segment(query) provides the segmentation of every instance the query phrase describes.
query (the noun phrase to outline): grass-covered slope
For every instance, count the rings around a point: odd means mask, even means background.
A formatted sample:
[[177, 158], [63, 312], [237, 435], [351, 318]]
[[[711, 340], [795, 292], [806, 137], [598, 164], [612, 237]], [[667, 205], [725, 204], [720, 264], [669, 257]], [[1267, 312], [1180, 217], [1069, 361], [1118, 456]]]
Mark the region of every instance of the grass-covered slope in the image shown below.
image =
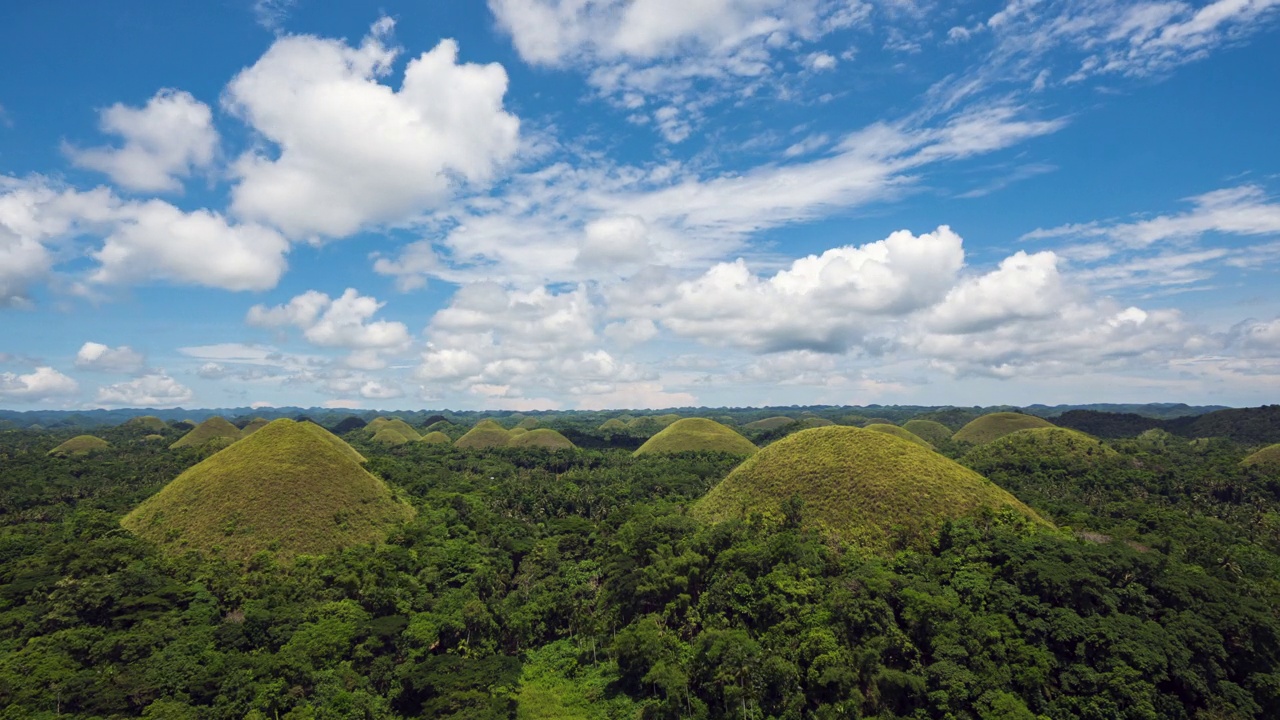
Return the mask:
[[131, 419], [123, 423], [122, 427], [134, 429], [145, 430], [153, 432], [162, 432], [170, 428], [165, 421], [155, 416], [140, 416]]
[[400, 418], [386, 417], [377, 417], [366, 425], [365, 429], [372, 436], [385, 429], [391, 430], [403, 436], [406, 441], [415, 441], [420, 439], [421, 435], [417, 430]]
[[1274, 444], [1263, 448], [1245, 458], [1241, 463], [1246, 466], [1257, 465], [1280, 465], [1280, 444]]
[[674, 422], [646, 441], [634, 454], [638, 456], [649, 454], [668, 454], [693, 451], [721, 452], [740, 455], [751, 455], [757, 452], [758, 448], [743, 436], [730, 428], [715, 421], [704, 418], [686, 418]]
[[393, 428], [384, 426], [376, 431], [370, 439], [373, 443], [390, 446], [396, 446], [405, 444], [412, 441], [400, 432]]
[[1049, 427], [1015, 431], [996, 440], [973, 448], [960, 460], [964, 465], [984, 474], [991, 473], [996, 476], [1014, 472], [1029, 476], [1045, 472], [1073, 476], [1087, 471], [1102, 462], [1116, 458], [1119, 454], [1094, 438], [1078, 431], [1057, 427]]
[[246, 437], [261, 429], [267, 425], [270, 422], [260, 417], [253, 419], [242, 428], [242, 436]]
[[904, 428], [900, 426], [880, 423], [865, 425], [863, 429], [876, 432], [888, 434], [919, 445], [932, 449], [932, 444], [917, 436]]
[[784, 515], [783, 505], [796, 495], [803, 503], [801, 517], [806, 525], [821, 527], [855, 543], [874, 548], [883, 547], [895, 527], [911, 537], [923, 537], [937, 530], [945, 520], [970, 514], [981, 508], [1010, 509], [1041, 522], [1039, 516], [1003, 489], [969, 469], [923, 447], [887, 434], [839, 425], [802, 431], [775, 442], [745, 461], [694, 505], [692, 513], [706, 520], [717, 521], [759, 514], [780, 520]]
[[494, 420], [483, 420], [462, 436], [454, 443], [456, 447], [467, 449], [482, 449], [496, 447], [505, 447], [510, 440], [510, 433]]
[[228, 445], [242, 437], [241, 430], [225, 419], [219, 416], [214, 416], [197, 425], [181, 438], [172, 444], [170, 448], [191, 447], [196, 447], [214, 444]]
[[746, 429], [755, 430], [773, 430], [781, 428], [796, 422], [793, 418], [782, 416], [775, 416], [747, 423], [742, 426]]
[[242, 561], [265, 549], [284, 559], [300, 554], [321, 554], [347, 546], [381, 540], [389, 529], [413, 516], [413, 509], [394, 498], [389, 488], [357, 463], [358, 454], [339, 439], [313, 423], [279, 419], [249, 437], [191, 467], [123, 518], [122, 526], [176, 554], [193, 549]]
[[538, 419], [530, 417], [525, 417], [514, 427], [527, 430], [532, 430], [540, 426], [540, 423]]
[[1013, 412], [999, 412], [981, 416], [970, 422], [954, 434], [953, 440], [982, 445], [1019, 430], [1056, 427], [1051, 423], [1039, 417]]
[[953, 434], [950, 428], [940, 422], [924, 419], [912, 419], [903, 424], [903, 428], [920, 438], [932, 444], [937, 445], [951, 439]]
[[111, 446], [107, 441], [90, 435], [80, 435], [66, 441], [49, 451], [48, 455], [57, 456], [81, 455], [107, 449]]
[[558, 431], [544, 428], [535, 429], [510, 437], [509, 446], [515, 448], [540, 448], [550, 450], [576, 449], [575, 445]]
[[604, 432], [611, 432], [624, 431], [628, 429], [627, 423], [617, 418], [610, 418], [600, 425], [598, 430]]
[[836, 424], [835, 422], [826, 418], [818, 416], [808, 416], [800, 419], [799, 424], [804, 428], [811, 428], [831, 426]]
[[437, 430], [429, 432], [423, 435], [419, 442], [427, 444], [448, 444], [452, 442], [449, 436], [443, 432]]

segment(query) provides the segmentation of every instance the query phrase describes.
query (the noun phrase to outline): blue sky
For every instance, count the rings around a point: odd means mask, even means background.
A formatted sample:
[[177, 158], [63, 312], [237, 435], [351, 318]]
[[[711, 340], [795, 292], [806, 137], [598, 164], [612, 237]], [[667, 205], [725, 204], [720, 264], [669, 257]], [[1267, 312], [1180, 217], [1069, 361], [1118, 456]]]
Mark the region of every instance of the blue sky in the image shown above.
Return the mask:
[[287, 405], [373, 408], [548, 409], [789, 404], [1001, 404], [1175, 401], [1240, 405], [1274, 402], [1280, 386], [1280, 147], [1274, 125], [1280, 106], [1280, 1], [931, 3], [908, 0], [506, 0], [367, 4], [277, 0], [185, 4], [134, 2], [8, 4], [0, 13], [0, 66], [15, 70], [0, 76], [0, 408]]

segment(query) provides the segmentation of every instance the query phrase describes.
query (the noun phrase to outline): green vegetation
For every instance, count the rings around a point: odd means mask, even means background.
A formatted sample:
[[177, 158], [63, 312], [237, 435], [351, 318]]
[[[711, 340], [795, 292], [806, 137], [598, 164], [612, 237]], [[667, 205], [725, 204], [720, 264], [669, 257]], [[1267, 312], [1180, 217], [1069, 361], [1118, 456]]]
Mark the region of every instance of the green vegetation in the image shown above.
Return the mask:
[[455, 447], [466, 449], [483, 449], [499, 447], [505, 447], [510, 439], [510, 432], [493, 420], [483, 420], [454, 442]]
[[253, 419], [242, 428], [242, 436], [246, 437], [261, 429], [270, 422], [265, 419], [259, 417]]
[[540, 423], [538, 419], [531, 417], [525, 417], [516, 425], [516, 429], [532, 430], [540, 426]]
[[517, 427], [510, 430], [508, 435], [509, 439], [514, 438], [518, 436], [529, 432], [528, 428]]
[[407, 441], [416, 441], [420, 439], [421, 435], [417, 430], [400, 418], [388, 417], [378, 417], [368, 423], [365, 427], [365, 431], [369, 433], [371, 437], [385, 429], [390, 430], [401, 435]]
[[1014, 462], [1027, 457], [1037, 458], [1041, 462], [1077, 470], [1114, 458], [1117, 454], [1096, 439], [1077, 431], [1055, 427], [1047, 427], [1015, 431], [996, 440], [972, 449], [961, 461], [971, 467], [980, 465], [984, 467], [1003, 462]]
[[153, 416], [140, 416], [131, 419], [123, 423], [121, 427], [151, 431], [152, 432], [161, 432], [169, 429], [169, 425], [160, 418]]
[[1271, 465], [1280, 464], [1280, 444], [1273, 444], [1257, 451], [1248, 456], [1241, 463], [1246, 466], [1259, 465]]
[[1054, 427], [1053, 424], [1039, 417], [1011, 412], [999, 412], [982, 416], [968, 423], [953, 435], [953, 439], [959, 442], [965, 442], [979, 445], [993, 441], [1018, 430]]
[[283, 561], [302, 554], [313, 555], [383, 540], [389, 529], [413, 516], [412, 508], [395, 499], [387, 486], [336, 445], [342, 441], [315, 424], [281, 419], [187, 470], [123, 518], [122, 526], [174, 554], [190, 550], [243, 562], [263, 551]]
[[756, 446], [735, 431], [715, 421], [703, 418], [686, 418], [674, 422], [648, 440], [634, 453], [637, 457], [648, 454], [668, 454], [686, 452], [714, 452], [738, 455], [751, 455], [757, 452]]
[[835, 425], [835, 422], [826, 418], [815, 416], [811, 416], [800, 419], [799, 423], [800, 427], [807, 429], [821, 427], [825, 427]]
[[880, 550], [896, 534], [916, 543], [925, 542], [947, 521], [985, 510], [1010, 510], [1041, 523], [1039, 516], [1011, 495], [978, 474], [919, 445], [882, 432], [837, 426], [802, 431], [769, 445], [743, 463], [692, 508], [697, 517], [713, 521], [748, 518], [755, 513], [779, 522], [799, 513], [807, 526], [824, 529], [852, 543]]
[[439, 420], [426, 427], [427, 432], [445, 432], [455, 427], [454, 424], [446, 420]]
[[602, 423], [598, 428], [599, 431], [608, 432], [624, 431], [628, 429], [627, 423], [617, 418], [611, 418]]
[[419, 441], [426, 444], [449, 444], [453, 442], [448, 435], [443, 432], [437, 430], [425, 433]]
[[928, 448], [933, 450], [933, 445], [900, 426], [880, 423], [874, 423], [866, 425], [863, 429], [888, 434], [899, 438]]
[[107, 441], [90, 435], [80, 435], [67, 440], [48, 452], [49, 455], [61, 456], [86, 454], [107, 449], [111, 446]]
[[218, 447], [223, 447], [241, 438], [242, 434], [240, 429], [220, 416], [214, 416], [197, 425], [182, 437], [171, 445], [173, 449], [185, 447], [197, 447], [211, 445]]
[[775, 416], [747, 423], [743, 427], [744, 429], [757, 430], [775, 430], [789, 425], [796, 422], [793, 418], [782, 416]]
[[402, 445], [412, 441], [394, 427], [382, 426], [374, 433], [370, 439], [371, 442], [388, 446], [395, 446]]
[[681, 419], [681, 416], [676, 414], [665, 414], [653, 416], [643, 416], [637, 417], [627, 420], [627, 425], [629, 429], [638, 430], [646, 430], [653, 431], [662, 429], [667, 427]]
[[550, 450], [557, 450], [576, 449], [575, 445], [560, 433], [552, 429], [541, 428], [518, 434], [513, 434], [509, 441], [509, 446], [515, 448], [540, 448]]
[[919, 419], [912, 419], [903, 424], [903, 428], [933, 445], [939, 445], [951, 439], [953, 434], [950, 428], [938, 421]]

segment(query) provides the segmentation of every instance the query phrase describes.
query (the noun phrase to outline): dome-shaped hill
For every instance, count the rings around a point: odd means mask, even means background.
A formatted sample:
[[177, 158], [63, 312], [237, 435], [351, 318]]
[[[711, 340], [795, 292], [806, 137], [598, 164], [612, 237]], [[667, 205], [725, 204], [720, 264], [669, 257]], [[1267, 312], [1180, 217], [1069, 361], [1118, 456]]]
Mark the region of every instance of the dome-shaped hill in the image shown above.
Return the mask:
[[89, 435], [80, 435], [67, 440], [48, 452], [52, 456], [60, 456], [83, 455], [110, 448], [110, 443], [102, 439]]
[[440, 431], [434, 431], [424, 434], [420, 440], [420, 442], [427, 444], [449, 444], [453, 441], [446, 434]]
[[1010, 509], [1043, 523], [1039, 516], [1003, 489], [969, 469], [923, 447], [888, 434], [841, 426], [804, 430], [769, 445], [745, 461], [694, 505], [693, 514], [706, 520], [719, 521], [758, 514], [781, 519], [783, 503], [795, 495], [803, 501], [802, 518], [806, 522], [868, 547], [883, 547], [895, 525], [916, 536], [932, 533], [947, 519], [967, 515], [980, 508]]
[[933, 449], [933, 445], [902, 427], [895, 425], [879, 423], [867, 424], [863, 429], [871, 431], [885, 433], [922, 446]]
[[248, 437], [247, 436], [265, 427], [270, 422], [262, 418], [258, 417], [253, 419], [242, 428], [242, 436]]
[[513, 433], [509, 441], [509, 446], [515, 448], [538, 448], [552, 450], [576, 449], [575, 445], [560, 433], [554, 430], [544, 428], [531, 430], [517, 435]]
[[1245, 458], [1241, 464], [1247, 466], [1258, 465], [1280, 465], [1280, 442], [1263, 448]]
[[528, 433], [530, 429], [521, 427], [512, 428], [509, 432], [509, 438], [514, 438], [520, 435]]
[[169, 429], [169, 427], [161, 418], [154, 416], [139, 416], [125, 422], [120, 426], [132, 429], [144, 430], [152, 432], [161, 432]]
[[525, 417], [514, 427], [527, 430], [532, 430], [540, 426], [541, 422], [537, 419], [532, 417]]
[[1055, 427], [1051, 422], [1035, 416], [1012, 412], [998, 412], [982, 416], [968, 423], [953, 435], [953, 440], [978, 444], [982, 444], [993, 441], [1018, 430]]
[[599, 431], [608, 432], [624, 431], [628, 429], [627, 423], [617, 418], [612, 418], [607, 420], [597, 428]]
[[299, 554], [322, 554], [347, 546], [377, 541], [391, 528], [413, 517], [413, 508], [396, 500], [387, 486], [357, 463], [358, 453], [317, 424], [278, 419], [247, 438], [188, 469], [122, 519], [123, 527], [175, 554], [193, 549], [211, 553], [216, 546], [229, 558], [242, 561], [263, 550], [271, 550], [284, 560]]
[[799, 422], [801, 427], [806, 428], [811, 428], [831, 426], [836, 424], [835, 422], [823, 417], [815, 416], [812, 416], [801, 419]]
[[379, 444], [390, 446], [396, 446], [411, 442], [411, 440], [397, 430], [391, 427], [384, 426], [373, 434], [369, 441]]
[[1118, 453], [1087, 434], [1065, 428], [1055, 427], [1045, 427], [1015, 431], [995, 440], [972, 449], [961, 459], [965, 465], [979, 472], [1020, 468], [1030, 465], [1041, 468], [1051, 465], [1070, 471], [1078, 471], [1094, 465], [1099, 461], [1117, 457]]
[[454, 443], [455, 447], [467, 449], [482, 449], [496, 447], [505, 447], [510, 439], [510, 432], [493, 420], [483, 420], [462, 436]]
[[224, 446], [241, 438], [242, 434], [240, 429], [220, 416], [214, 416], [197, 425], [169, 447], [173, 448], [206, 446], [211, 443]]
[[367, 422], [360, 417], [352, 415], [345, 418], [330, 429], [335, 435], [343, 435], [349, 432], [362, 429], [367, 426]]
[[418, 431], [402, 419], [390, 417], [378, 417], [368, 423], [364, 429], [372, 436], [385, 429], [389, 429], [403, 436], [406, 441], [415, 441], [420, 439], [421, 435]]
[[796, 422], [793, 418], [782, 416], [775, 416], [746, 423], [742, 428], [753, 430], [760, 430], [765, 431], [778, 429]]
[[428, 433], [438, 431], [442, 432], [453, 427], [453, 423], [443, 419], [434, 422], [427, 426], [426, 429]]
[[931, 444], [937, 445], [951, 439], [952, 431], [946, 426], [936, 421], [924, 419], [912, 419], [903, 424], [902, 428]]
[[148, 442], [162, 441], [165, 439], [163, 435], [155, 434], [148, 434], [143, 437], [142, 440]]
[[719, 452], [740, 455], [751, 455], [757, 452], [757, 447], [744, 437], [730, 428], [715, 421], [704, 418], [685, 418], [672, 423], [645, 442], [633, 455], [638, 456], [649, 454], [667, 454], [696, 451]]
[[632, 429], [644, 429], [665, 428], [681, 419], [681, 416], [674, 414], [663, 414], [665, 415], [635, 417], [627, 421], [627, 426]]

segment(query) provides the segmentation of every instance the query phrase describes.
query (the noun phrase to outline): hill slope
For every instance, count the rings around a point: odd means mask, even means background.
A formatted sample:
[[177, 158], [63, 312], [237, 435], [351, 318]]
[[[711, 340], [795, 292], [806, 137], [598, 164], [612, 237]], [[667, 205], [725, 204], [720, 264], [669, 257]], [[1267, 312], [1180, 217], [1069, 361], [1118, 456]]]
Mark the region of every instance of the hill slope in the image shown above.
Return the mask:
[[515, 448], [540, 448], [550, 450], [576, 449], [575, 445], [560, 433], [554, 430], [544, 428], [536, 429], [510, 437], [509, 446]]
[[984, 444], [1019, 430], [1054, 427], [1052, 423], [1039, 417], [1011, 412], [998, 412], [982, 416], [970, 422], [954, 434], [953, 440], [978, 444]]
[[170, 446], [172, 448], [204, 446], [210, 444], [229, 444], [241, 438], [242, 434], [241, 430], [225, 419], [219, 416], [214, 416], [202, 422]]
[[89, 435], [81, 435], [72, 438], [62, 443], [48, 452], [48, 455], [55, 456], [80, 455], [110, 448], [110, 443], [102, 439]]
[[1010, 509], [1042, 523], [1040, 517], [1007, 492], [976, 473], [936, 453], [892, 435], [850, 427], [827, 427], [802, 431], [775, 442], [741, 464], [693, 506], [692, 514], [714, 522], [758, 513], [781, 520], [784, 504], [794, 495], [803, 500], [802, 517], [805, 524], [822, 527], [850, 541], [872, 548], [883, 547], [894, 528], [903, 529], [909, 537], [923, 537], [937, 530], [946, 519], [967, 515], [981, 508]]
[[923, 419], [912, 419], [903, 424], [903, 428], [920, 438], [934, 445], [945, 442], [951, 438], [953, 433], [947, 426], [936, 421]]
[[394, 499], [389, 488], [357, 463], [358, 453], [324, 429], [311, 423], [278, 419], [247, 438], [193, 466], [122, 518], [122, 526], [174, 553], [190, 549], [223, 553], [234, 560], [245, 560], [261, 550], [270, 550], [283, 560], [299, 554], [321, 554], [347, 546], [381, 540], [390, 528], [413, 517], [414, 509]]
[[886, 424], [874, 423], [866, 425], [863, 429], [886, 434], [932, 449], [932, 444], [900, 426]]
[[730, 428], [715, 421], [703, 418], [686, 418], [674, 422], [653, 436], [636, 450], [634, 455], [638, 456], [646, 454], [665, 454], [694, 451], [721, 452], [740, 455], [752, 455], [759, 449], [747, 439]]
[[1255, 465], [1269, 465], [1273, 464], [1280, 465], [1280, 444], [1274, 444], [1261, 449], [1245, 458], [1241, 463], [1246, 466]]
[[391, 430], [403, 436], [406, 441], [415, 441], [420, 439], [421, 434], [413, 427], [400, 418], [388, 417], [377, 417], [365, 426], [365, 431], [370, 433], [371, 436], [375, 435], [383, 430]]
[[454, 443], [455, 447], [467, 449], [482, 449], [496, 447], [505, 447], [510, 440], [510, 433], [495, 421], [491, 420], [483, 420], [462, 436]]

